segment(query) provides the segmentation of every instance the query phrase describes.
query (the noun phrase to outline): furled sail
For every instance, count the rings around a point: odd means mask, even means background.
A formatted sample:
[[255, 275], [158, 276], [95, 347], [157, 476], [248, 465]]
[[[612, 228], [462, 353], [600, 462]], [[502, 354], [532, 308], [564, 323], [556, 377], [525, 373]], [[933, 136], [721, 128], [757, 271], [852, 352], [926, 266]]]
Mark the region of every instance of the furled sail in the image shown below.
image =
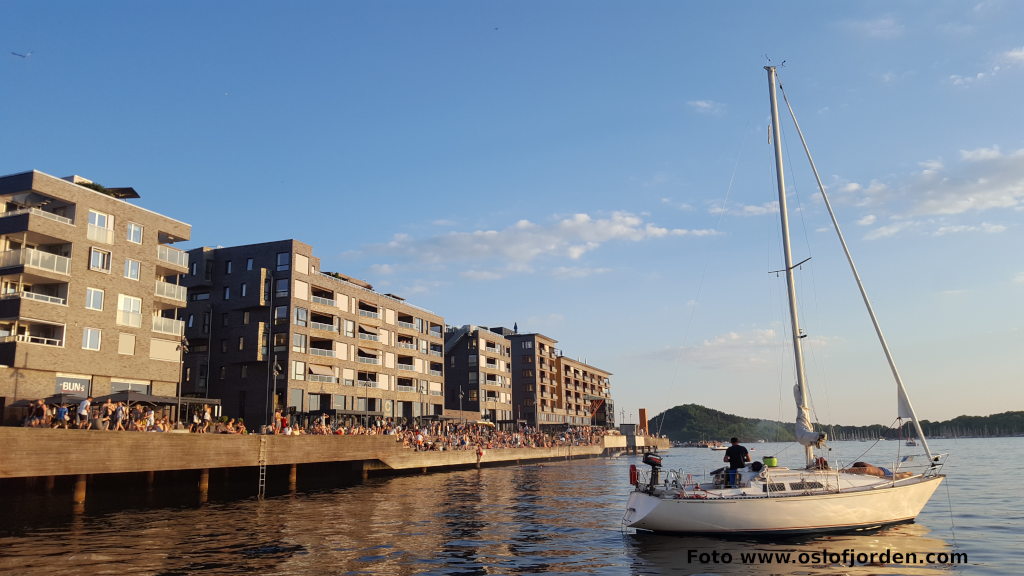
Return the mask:
[[797, 413], [795, 425], [795, 435], [796, 441], [805, 446], [820, 446], [824, 439], [824, 435], [814, 431], [811, 420], [810, 409], [806, 403], [801, 392], [799, 385], [794, 385], [794, 393], [797, 409]]

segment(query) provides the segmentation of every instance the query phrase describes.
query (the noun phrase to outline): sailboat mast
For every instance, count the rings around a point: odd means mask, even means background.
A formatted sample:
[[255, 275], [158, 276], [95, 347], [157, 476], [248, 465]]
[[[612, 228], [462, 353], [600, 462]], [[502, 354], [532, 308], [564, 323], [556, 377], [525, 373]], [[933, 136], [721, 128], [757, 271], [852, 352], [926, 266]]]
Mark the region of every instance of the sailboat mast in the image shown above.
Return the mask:
[[797, 406], [796, 438], [805, 446], [806, 463], [809, 468], [814, 462], [813, 443], [801, 439], [801, 425], [806, 426], [806, 431], [810, 433], [809, 401], [801, 340], [795, 284], [794, 269], [790, 239], [786, 193], [777, 94], [776, 68], [772, 66], [764, 66], [768, 74], [771, 114], [771, 125], [774, 150], [779, 206], [785, 263], [785, 275], [786, 279], [797, 384], [795, 395]]

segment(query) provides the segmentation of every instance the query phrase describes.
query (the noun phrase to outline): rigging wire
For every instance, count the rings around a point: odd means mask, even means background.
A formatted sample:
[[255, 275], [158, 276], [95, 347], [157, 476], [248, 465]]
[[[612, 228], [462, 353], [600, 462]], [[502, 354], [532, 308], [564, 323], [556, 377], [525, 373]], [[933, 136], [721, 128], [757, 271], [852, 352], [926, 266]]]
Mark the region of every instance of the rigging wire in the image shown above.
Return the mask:
[[[723, 209], [719, 211], [718, 217], [714, 229], [721, 229], [721, 224], [725, 214], [728, 203], [733, 191], [736, 178], [746, 145], [750, 135], [750, 123], [748, 122], [743, 131], [744, 136], [741, 140], [737, 152], [732, 171], [723, 201]], [[696, 293], [693, 299], [694, 305], [689, 307], [689, 314], [683, 327], [683, 334], [681, 339], [680, 348], [685, 347], [689, 339], [695, 312], [700, 299], [712, 257], [708, 251], [707, 256], [702, 267], [698, 282]], [[678, 358], [675, 367], [674, 382], [679, 380], [680, 368]], [[658, 433], [660, 437], [665, 418], [665, 412], [663, 412], [659, 421]]]

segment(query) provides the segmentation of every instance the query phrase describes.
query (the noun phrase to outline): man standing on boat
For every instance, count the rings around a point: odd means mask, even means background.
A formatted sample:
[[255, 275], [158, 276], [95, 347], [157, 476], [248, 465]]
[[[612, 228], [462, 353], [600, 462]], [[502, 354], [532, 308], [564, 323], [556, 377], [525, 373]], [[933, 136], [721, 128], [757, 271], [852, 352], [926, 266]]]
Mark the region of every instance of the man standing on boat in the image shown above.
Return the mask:
[[734, 437], [730, 439], [731, 446], [726, 450], [723, 462], [729, 462], [729, 469], [727, 473], [727, 481], [730, 487], [737, 488], [737, 470], [745, 467], [747, 462], [750, 462], [750, 457], [747, 449], [739, 444], [738, 438]]

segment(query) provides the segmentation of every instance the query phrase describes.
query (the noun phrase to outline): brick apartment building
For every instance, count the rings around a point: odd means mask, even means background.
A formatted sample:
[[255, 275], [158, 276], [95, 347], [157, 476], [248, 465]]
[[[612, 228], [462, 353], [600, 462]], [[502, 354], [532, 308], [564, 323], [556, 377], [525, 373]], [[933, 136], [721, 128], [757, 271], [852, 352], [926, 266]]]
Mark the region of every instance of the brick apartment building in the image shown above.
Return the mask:
[[8, 421], [14, 402], [49, 397], [57, 394], [98, 396], [126, 390], [155, 395], [176, 396], [181, 364], [180, 342], [183, 324], [179, 317], [186, 300], [186, 291], [176, 280], [188, 270], [186, 253], [170, 245], [190, 238], [189, 225], [126, 202], [138, 196], [132, 188], [107, 189], [81, 177], [59, 178], [35, 171], [0, 177], [0, 349], [0, 411]]
[[548, 428], [587, 425], [614, 427], [614, 408], [611, 397], [611, 373], [567, 357], [556, 347], [557, 341], [541, 334], [519, 334], [506, 329], [501, 329], [511, 343], [512, 380], [515, 418], [533, 426]]
[[475, 418], [492, 423], [502, 429], [512, 430], [516, 427], [513, 414], [510, 349], [512, 344], [500, 331], [505, 329], [491, 329], [484, 327], [467, 325], [460, 327], [450, 327], [446, 333], [445, 348], [445, 405], [447, 409], [473, 413]]
[[221, 399], [224, 415], [243, 418], [250, 427], [267, 421], [275, 408], [297, 415], [300, 420], [328, 414], [334, 422], [356, 422], [388, 417], [411, 423], [442, 416], [444, 388], [444, 321], [441, 316], [410, 304], [398, 296], [376, 292], [370, 284], [336, 273], [323, 271], [310, 246], [294, 239], [241, 246], [190, 250], [190, 271], [183, 283], [190, 289], [185, 328], [189, 346], [185, 359], [183, 388], [188, 394]]

